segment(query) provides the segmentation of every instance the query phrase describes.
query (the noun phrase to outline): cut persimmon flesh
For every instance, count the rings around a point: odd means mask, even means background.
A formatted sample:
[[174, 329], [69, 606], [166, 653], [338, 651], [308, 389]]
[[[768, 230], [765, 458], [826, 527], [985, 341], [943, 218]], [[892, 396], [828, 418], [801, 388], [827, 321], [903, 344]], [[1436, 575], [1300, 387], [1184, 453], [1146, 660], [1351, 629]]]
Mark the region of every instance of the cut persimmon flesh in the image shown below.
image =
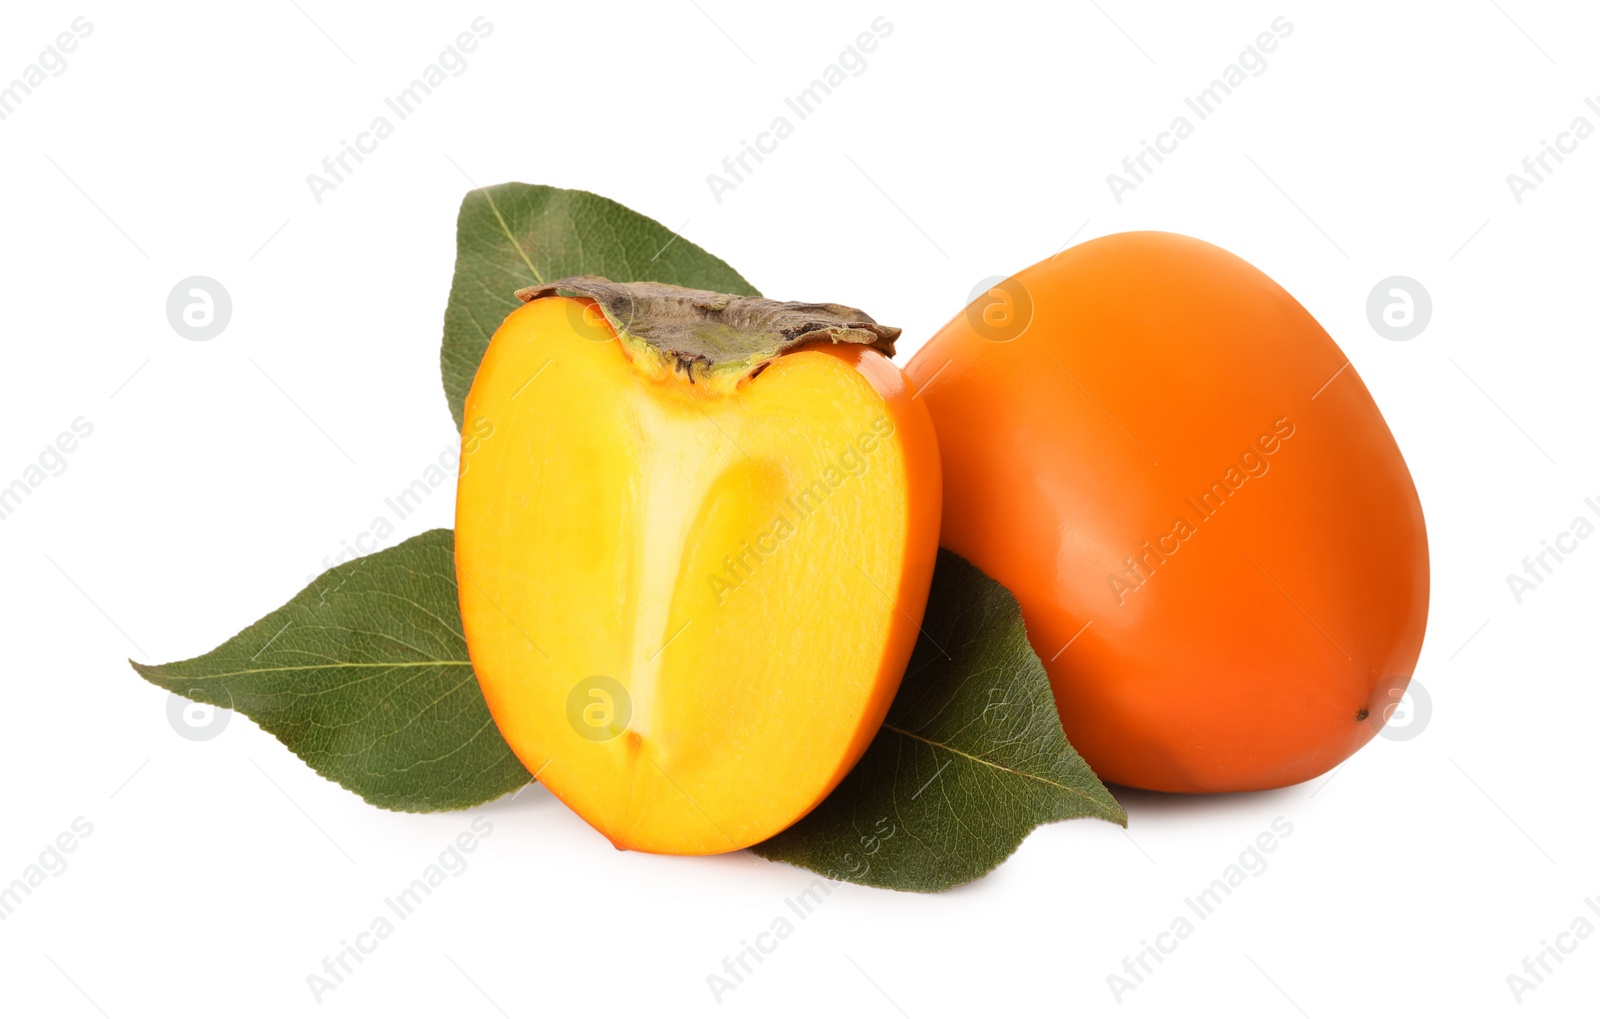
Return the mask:
[[719, 853], [746, 847], [781, 831], [819, 803], [859, 759], [883, 721], [918, 633], [936, 550], [941, 495], [936, 440], [926, 411], [888, 356], [895, 333], [851, 308], [773, 302], [580, 277], [530, 291], [494, 335], [469, 394], [457, 511], [456, 556], [463, 622], [470, 655], [493, 717], [514, 752], [539, 781], [619, 848], [681, 854]]

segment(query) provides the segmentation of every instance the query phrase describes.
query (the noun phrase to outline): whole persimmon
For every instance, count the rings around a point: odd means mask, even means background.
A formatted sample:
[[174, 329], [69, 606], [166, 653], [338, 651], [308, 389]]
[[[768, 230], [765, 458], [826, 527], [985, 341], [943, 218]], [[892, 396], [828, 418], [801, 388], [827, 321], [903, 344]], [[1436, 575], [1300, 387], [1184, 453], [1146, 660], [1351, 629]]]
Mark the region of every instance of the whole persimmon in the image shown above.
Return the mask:
[[927, 412], [890, 358], [898, 332], [849, 307], [737, 297], [658, 284], [571, 277], [518, 292], [524, 301], [495, 332], [468, 395], [457, 509], [456, 560], [463, 627], [472, 663], [495, 723], [522, 763], [554, 794], [620, 848], [680, 855], [738, 850], [774, 835], [814, 808], [860, 759], [887, 714], [916, 639], [937, 552], [940, 474], [935, 434]]
[[999, 283], [931, 338], [907, 368], [934, 417], [945, 479], [942, 542], [1014, 591], [1032, 643], [1047, 667], [1067, 735], [1103, 780], [1171, 793], [1242, 791], [1286, 786], [1328, 771], [1371, 739], [1391, 713], [1418, 660], [1428, 611], [1429, 565], [1423, 513], [1407, 466], [1375, 402], [1345, 354], [1302, 306], [1264, 273], [1219, 247], [1172, 233], [1135, 232], [1084, 242]]

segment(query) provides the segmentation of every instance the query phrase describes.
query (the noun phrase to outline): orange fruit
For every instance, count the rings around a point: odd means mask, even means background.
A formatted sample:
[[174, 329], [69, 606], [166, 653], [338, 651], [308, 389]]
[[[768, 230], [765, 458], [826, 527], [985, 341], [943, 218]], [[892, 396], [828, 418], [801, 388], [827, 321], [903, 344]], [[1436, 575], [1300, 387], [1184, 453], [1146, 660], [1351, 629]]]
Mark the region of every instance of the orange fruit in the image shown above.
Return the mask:
[[917, 353], [907, 370], [934, 416], [945, 474], [942, 543], [1014, 591], [1032, 642], [1047, 667], [1068, 738], [1104, 780], [1155, 791], [1208, 792], [1273, 788], [1307, 780], [1335, 766], [1374, 736], [1410, 679], [1423, 641], [1430, 587], [1424, 517], [1409, 471], [1376, 404], [1346, 355], [1302, 306], [1264, 273], [1219, 247], [1175, 234], [1140, 232], [1105, 237], [1074, 247], [1005, 281], [950, 322]]
[[940, 474], [936, 440], [927, 412], [890, 358], [894, 334], [853, 309], [735, 298], [655, 284], [616, 284], [586, 276], [532, 290], [494, 335], [467, 398], [456, 533], [461, 609], [470, 655], [493, 717], [518, 758], [541, 783], [619, 847], [682, 854], [722, 853], [765, 840], [804, 815], [834, 788], [864, 752], [887, 712], [916, 639], [937, 549]]

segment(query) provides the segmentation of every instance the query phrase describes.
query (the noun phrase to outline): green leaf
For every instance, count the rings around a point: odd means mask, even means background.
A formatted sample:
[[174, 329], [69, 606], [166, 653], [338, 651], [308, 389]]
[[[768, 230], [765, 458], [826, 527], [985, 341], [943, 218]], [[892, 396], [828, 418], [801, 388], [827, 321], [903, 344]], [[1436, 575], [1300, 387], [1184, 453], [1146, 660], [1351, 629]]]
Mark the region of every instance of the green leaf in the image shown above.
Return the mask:
[[445, 318], [441, 363], [444, 388], [456, 425], [462, 426], [464, 401], [490, 338], [506, 316], [522, 304], [513, 294], [520, 288], [549, 283], [566, 276], [592, 274], [618, 282], [656, 282], [746, 296], [761, 296], [746, 280], [725, 263], [663, 225], [612, 201], [588, 192], [510, 182], [467, 193], [458, 216], [456, 268]]
[[458, 609], [452, 530], [438, 529], [327, 571], [286, 604], [206, 655], [157, 667], [132, 663], [141, 676], [156, 685], [196, 701], [235, 709], [254, 720], [317, 771], [380, 807], [410, 811], [464, 810], [528, 784], [530, 777], [500, 735], [485, 704], [468, 657]]
[[1027, 640], [1018, 604], [1008, 591], [961, 557], [941, 548], [919, 642], [885, 724], [857, 766], [822, 804], [786, 831], [752, 849], [762, 856], [804, 867], [830, 878], [897, 890], [931, 892], [952, 888], [984, 875], [1004, 861], [1034, 828], [1046, 822], [1094, 816], [1126, 826], [1126, 814], [1065, 738], [1045, 670]]

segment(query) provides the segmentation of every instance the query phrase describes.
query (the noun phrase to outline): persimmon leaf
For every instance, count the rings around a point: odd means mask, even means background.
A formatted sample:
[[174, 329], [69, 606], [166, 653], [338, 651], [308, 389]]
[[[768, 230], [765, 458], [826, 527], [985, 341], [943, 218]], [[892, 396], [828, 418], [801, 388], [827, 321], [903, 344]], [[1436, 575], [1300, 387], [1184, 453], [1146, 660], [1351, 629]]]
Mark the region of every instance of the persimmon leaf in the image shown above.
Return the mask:
[[151, 683], [199, 702], [233, 709], [253, 719], [318, 772], [380, 807], [411, 812], [464, 809], [496, 798], [529, 783], [530, 777], [500, 735], [484, 701], [467, 654], [457, 602], [452, 530], [438, 529], [414, 537], [393, 548], [342, 564], [321, 575], [289, 602], [204, 656], [164, 665], [133, 665]]
[[1126, 825], [1125, 812], [1066, 739], [1044, 667], [1029, 644], [1016, 600], [1006, 589], [959, 556], [941, 548], [918, 644], [885, 723], [859, 763], [827, 799], [791, 828], [752, 848], [758, 855], [808, 868], [829, 878], [891, 889], [928, 892], [951, 888], [983, 876], [1004, 861], [1034, 828], [1047, 822], [1092, 816]]
[[493, 332], [509, 313], [522, 305], [514, 292], [570, 276], [594, 275], [618, 282], [656, 282], [743, 296], [760, 296], [756, 289], [730, 266], [660, 223], [601, 196], [583, 191], [520, 183], [507, 183], [470, 191], [462, 201], [457, 224], [457, 261], [444, 323], [441, 364], [444, 389], [457, 427], [462, 425], [464, 401]]

